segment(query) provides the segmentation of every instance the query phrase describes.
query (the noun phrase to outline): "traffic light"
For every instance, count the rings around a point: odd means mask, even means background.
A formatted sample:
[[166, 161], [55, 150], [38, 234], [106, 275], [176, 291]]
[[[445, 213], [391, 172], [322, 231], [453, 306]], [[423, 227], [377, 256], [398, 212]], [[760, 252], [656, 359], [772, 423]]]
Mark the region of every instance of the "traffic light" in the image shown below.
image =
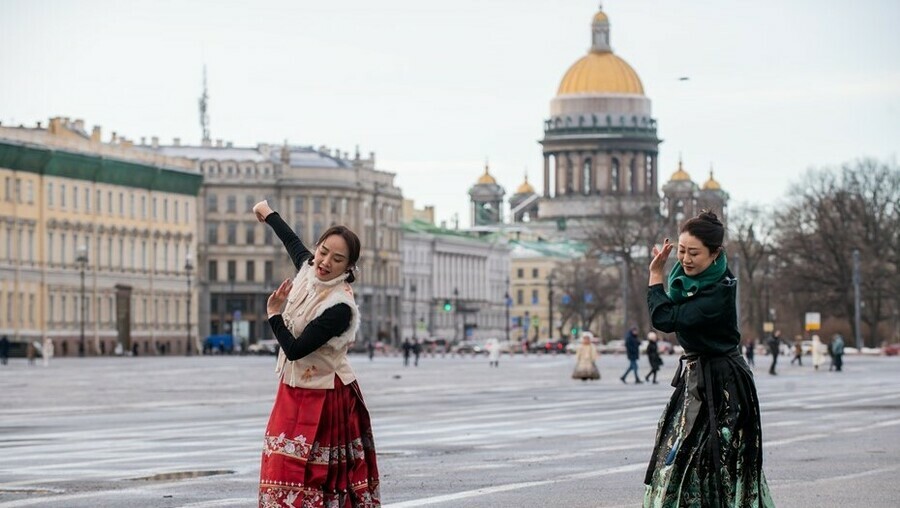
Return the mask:
[[579, 331], [579, 329], [577, 326], [573, 326], [571, 330], [572, 337], [573, 336], [577, 336]]
[[452, 311], [452, 305], [450, 301], [451, 300], [445, 300], [444, 303], [443, 307], [444, 311], [448, 312]]

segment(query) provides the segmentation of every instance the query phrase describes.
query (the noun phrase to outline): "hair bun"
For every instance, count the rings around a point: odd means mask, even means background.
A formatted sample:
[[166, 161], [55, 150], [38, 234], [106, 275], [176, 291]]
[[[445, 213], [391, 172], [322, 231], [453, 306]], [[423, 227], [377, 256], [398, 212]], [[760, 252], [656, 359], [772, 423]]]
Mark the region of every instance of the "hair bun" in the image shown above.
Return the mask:
[[721, 223], [716, 214], [712, 210], [706, 209], [702, 209], [697, 217], [703, 220], [711, 222], [715, 224], [721, 224]]

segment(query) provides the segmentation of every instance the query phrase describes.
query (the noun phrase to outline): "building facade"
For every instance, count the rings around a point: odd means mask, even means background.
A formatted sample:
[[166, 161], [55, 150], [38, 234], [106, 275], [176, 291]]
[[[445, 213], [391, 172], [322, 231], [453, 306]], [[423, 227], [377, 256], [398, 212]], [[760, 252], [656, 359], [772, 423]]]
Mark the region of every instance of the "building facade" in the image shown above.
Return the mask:
[[344, 224], [359, 235], [362, 245], [357, 281], [353, 285], [361, 313], [360, 339], [378, 338], [393, 341], [399, 336], [400, 316], [400, 218], [402, 211], [402, 196], [392, 173], [376, 170], [374, 152], [366, 158], [322, 147], [259, 144], [255, 147], [236, 147], [218, 142], [198, 146], [152, 144], [146, 148], [157, 153], [191, 159], [204, 180], [200, 194], [198, 259], [201, 300], [201, 335], [234, 334], [249, 343], [272, 336], [266, 317], [266, 299], [280, 282], [296, 273], [281, 243], [266, 225], [257, 222], [250, 208], [265, 198], [312, 251], [320, 235], [332, 225]]
[[196, 203], [202, 177], [192, 171], [190, 161], [137, 151], [130, 140], [113, 135], [109, 142], [102, 142], [99, 126], [88, 134], [81, 119], [52, 118], [47, 127], [0, 127], [0, 249], [0, 331], [18, 345], [53, 338], [55, 355], [100, 355], [126, 351], [135, 354], [189, 354], [197, 351], [197, 335], [190, 316], [196, 317], [196, 298], [189, 286], [185, 262], [195, 253], [197, 236]]
[[498, 235], [480, 237], [475, 234], [441, 228], [422, 221], [404, 223], [401, 247], [403, 258], [403, 306], [402, 336], [408, 338], [436, 337], [454, 341], [469, 339], [504, 338], [506, 318], [505, 296], [508, 290], [509, 262], [509, 247], [505, 239]]

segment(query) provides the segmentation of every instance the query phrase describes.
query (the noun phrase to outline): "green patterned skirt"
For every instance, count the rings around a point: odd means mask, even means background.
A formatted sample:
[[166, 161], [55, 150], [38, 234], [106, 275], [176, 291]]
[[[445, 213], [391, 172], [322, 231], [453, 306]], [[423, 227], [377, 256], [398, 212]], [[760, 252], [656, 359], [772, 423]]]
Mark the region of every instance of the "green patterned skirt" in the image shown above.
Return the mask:
[[[758, 399], [751, 371], [736, 349], [733, 354], [722, 356], [704, 356], [689, 354], [683, 356], [673, 383], [676, 388], [660, 420], [654, 450], [645, 478], [646, 489], [643, 507], [651, 508], [702, 507], [774, 507], [762, 468], [761, 430]], [[716, 431], [712, 440], [710, 428]]]

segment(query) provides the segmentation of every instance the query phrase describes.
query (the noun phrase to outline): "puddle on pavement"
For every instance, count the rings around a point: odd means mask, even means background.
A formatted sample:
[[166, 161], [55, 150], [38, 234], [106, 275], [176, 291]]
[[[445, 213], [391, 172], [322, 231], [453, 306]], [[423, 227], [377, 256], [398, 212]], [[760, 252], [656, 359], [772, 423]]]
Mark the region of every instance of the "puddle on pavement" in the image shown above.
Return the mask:
[[161, 482], [164, 481], [173, 481], [198, 478], [210, 476], [233, 474], [236, 472], [232, 470], [207, 470], [205, 471], [183, 471], [157, 474], [152, 476], [133, 478], [127, 480], [132, 481]]

